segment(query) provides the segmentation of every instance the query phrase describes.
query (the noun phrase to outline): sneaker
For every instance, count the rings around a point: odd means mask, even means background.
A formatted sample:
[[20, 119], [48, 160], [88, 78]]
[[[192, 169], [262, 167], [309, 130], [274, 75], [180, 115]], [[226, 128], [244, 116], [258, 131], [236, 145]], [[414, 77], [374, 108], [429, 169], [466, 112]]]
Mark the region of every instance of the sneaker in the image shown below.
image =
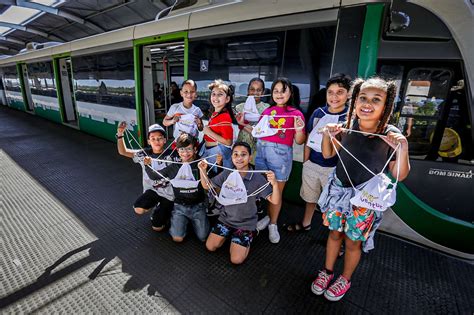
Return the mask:
[[270, 219], [268, 215], [267, 215], [257, 222], [257, 228], [256, 226], [257, 231], [261, 231], [265, 229], [269, 225], [270, 221]]
[[346, 293], [349, 289], [351, 285], [351, 282], [341, 275], [337, 279], [325, 292], [324, 294], [325, 298], [329, 300], [330, 301], [339, 301]]
[[317, 277], [313, 282], [311, 286], [311, 289], [314, 294], [318, 295], [322, 295], [326, 290], [329, 285], [330, 281], [334, 278], [334, 274], [329, 274], [324, 270], [320, 270]]
[[270, 242], [275, 244], [278, 243], [279, 243], [280, 239], [280, 234], [279, 236], [278, 228], [276, 224], [269, 224], [268, 226], [269, 234], [269, 238]]

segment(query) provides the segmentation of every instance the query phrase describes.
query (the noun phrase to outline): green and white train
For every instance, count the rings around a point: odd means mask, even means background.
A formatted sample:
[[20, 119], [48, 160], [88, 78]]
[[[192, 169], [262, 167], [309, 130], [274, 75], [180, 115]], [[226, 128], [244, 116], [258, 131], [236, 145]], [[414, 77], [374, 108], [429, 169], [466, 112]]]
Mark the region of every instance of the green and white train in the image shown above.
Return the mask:
[[[169, 96], [156, 101], [152, 86], [159, 81], [166, 95], [170, 95], [170, 83], [192, 78], [197, 82], [199, 98], [196, 102], [206, 113], [209, 107], [207, 84], [215, 78], [221, 78], [233, 84], [238, 94], [245, 95], [248, 80], [259, 75], [268, 85], [278, 76], [286, 76], [298, 87], [303, 111], [308, 115], [317, 106], [325, 83], [331, 74], [339, 72], [364, 77], [378, 74], [398, 81], [399, 91], [393, 121], [408, 135], [412, 169], [409, 177], [398, 187], [398, 202], [387, 214], [381, 229], [394, 235], [467, 259], [474, 260], [474, 134], [472, 128], [474, 117], [474, 26], [472, 1], [416, 0], [409, 1], [307, 0], [265, 1], [259, 0], [198, 1], [195, 5], [177, 11], [162, 19], [38, 50], [30, 51], [0, 60], [1, 87], [0, 100], [5, 105], [113, 141], [118, 121], [128, 121], [137, 137], [143, 142], [147, 126], [162, 118], [170, 105]], [[294, 169], [285, 193], [287, 200], [298, 202], [301, 175], [302, 147], [295, 145]], [[244, 96], [236, 98], [236, 103], [244, 100]]]

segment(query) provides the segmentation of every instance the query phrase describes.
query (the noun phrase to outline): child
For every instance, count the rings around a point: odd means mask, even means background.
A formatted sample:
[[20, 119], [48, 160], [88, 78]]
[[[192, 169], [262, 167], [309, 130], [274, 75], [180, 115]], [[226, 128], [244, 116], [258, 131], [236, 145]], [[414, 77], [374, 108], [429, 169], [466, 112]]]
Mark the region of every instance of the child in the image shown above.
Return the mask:
[[[260, 138], [257, 141], [257, 153], [255, 161], [256, 169], [263, 170], [270, 170], [275, 173], [280, 193], [282, 193], [291, 172], [293, 160], [293, 144], [294, 140], [298, 144], [303, 144], [305, 140], [304, 119], [303, 115], [294, 102], [293, 95], [293, 87], [290, 81], [286, 78], [278, 78], [273, 83], [271, 88], [273, 105], [263, 111], [262, 115], [269, 115], [270, 119], [269, 123], [273, 128], [277, 128], [278, 132], [274, 135]], [[268, 209], [269, 215], [262, 219], [257, 226], [257, 230], [263, 230], [268, 224], [269, 230], [269, 240], [273, 243], [279, 243], [280, 237], [277, 226], [277, 220], [282, 206], [281, 201], [277, 204], [269, 204]]]
[[[176, 103], [171, 106], [163, 121], [163, 125], [167, 127], [170, 126], [175, 125], [173, 136], [176, 140], [182, 132], [188, 133], [195, 137], [198, 137], [198, 131], [202, 131], [203, 127], [201, 118], [203, 114], [200, 108], [194, 105], [193, 102], [197, 96], [197, 84], [192, 80], [187, 80], [183, 82], [180, 94], [183, 98], [182, 102]], [[184, 123], [180, 126], [180, 117], [184, 115], [194, 115], [194, 124]]]
[[[133, 158], [134, 162], [141, 164], [143, 173], [143, 194], [135, 201], [134, 206], [135, 213], [141, 215], [160, 204], [159, 209], [155, 209], [152, 216], [152, 229], [156, 231], [162, 231], [169, 219], [173, 208], [173, 203], [174, 197], [172, 189], [168, 182], [161, 179], [155, 180], [150, 179], [147, 174], [142, 160], [147, 156], [154, 158], [168, 159], [171, 160], [171, 150], [164, 151], [164, 146], [166, 143], [166, 132], [160, 125], [156, 124], [150, 126], [148, 132], [148, 138], [147, 143], [152, 147], [143, 149], [143, 151], [127, 149], [124, 142], [124, 133], [126, 126], [126, 122], [122, 122], [118, 125], [116, 137], [118, 153], [123, 156]], [[167, 165], [163, 163], [154, 163], [153, 168], [157, 170], [164, 168]]]
[[[232, 167], [231, 154], [231, 146], [233, 142], [233, 126], [232, 124], [235, 120], [231, 105], [233, 98], [233, 92], [230, 86], [226, 84], [221, 80], [216, 80], [208, 86], [211, 91], [210, 100], [214, 110], [211, 115], [208, 125], [204, 127], [203, 132], [204, 132], [205, 150], [202, 156], [205, 157], [221, 154], [223, 158], [223, 165], [226, 167]], [[215, 158], [212, 158], [207, 161], [214, 164]]]
[[[248, 196], [248, 200], [244, 203], [227, 205], [221, 213], [217, 223], [213, 228], [206, 242], [206, 246], [209, 251], [215, 251], [223, 245], [227, 237], [231, 237], [230, 254], [232, 264], [242, 264], [248, 255], [256, 228], [257, 220], [257, 213], [256, 198], [266, 198], [270, 203], [277, 204], [280, 202], [281, 196], [275, 176], [270, 170], [267, 174], [267, 178], [272, 187], [268, 186], [256, 195]], [[263, 186], [266, 182], [265, 178], [260, 174], [246, 172], [250, 170], [251, 150], [250, 145], [244, 142], [238, 142], [233, 146], [232, 153], [232, 162], [242, 178], [247, 194], [251, 194]], [[209, 190], [208, 183], [220, 189], [231, 173], [228, 169], [224, 171], [209, 181], [206, 174], [207, 162], [202, 161], [198, 164], [201, 172], [201, 182], [204, 189]]]
[[304, 147], [304, 154], [302, 176], [302, 184], [300, 192], [300, 196], [306, 203], [304, 216], [302, 222], [287, 226], [287, 231], [309, 231], [311, 228], [311, 223], [315, 208], [321, 192], [327, 181], [329, 175], [337, 164], [337, 156], [326, 160], [322, 155], [321, 150], [321, 144], [322, 136], [317, 131], [329, 123], [344, 122], [346, 118], [348, 94], [350, 88], [351, 78], [343, 74], [336, 74], [327, 81], [326, 86], [326, 106], [316, 109], [308, 121], [307, 127], [308, 137]]
[[[236, 119], [239, 125], [240, 130], [238, 136], [237, 141], [241, 142], [245, 142], [249, 144], [252, 152], [256, 152], [256, 139], [251, 135], [253, 123], [249, 123], [245, 118], [243, 113], [244, 109], [245, 103], [242, 103], [235, 106], [237, 113]], [[269, 104], [262, 102], [260, 96], [264, 93], [265, 89], [265, 85], [263, 80], [259, 78], [254, 78], [249, 81], [248, 87], [248, 96], [255, 96], [256, 109], [260, 115], [265, 109], [269, 107]], [[251, 162], [253, 165], [255, 162], [255, 156], [253, 154]]]
[[[205, 200], [205, 193], [201, 184], [197, 183], [194, 187], [178, 187], [172, 185], [175, 198], [174, 208], [171, 215], [171, 226], [169, 232], [174, 242], [181, 242], [185, 239], [188, 222], [191, 221], [196, 235], [200, 240], [204, 242], [208, 236], [209, 226], [206, 214], [207, 206]], [[191, 163], [196, 159], [197, 147], [197, 139], [185, 133], [183, 133], [177, 139], [176, 144], [179, 156], [182, 163], [189, 163], [194, 178], [199, 180], [199, 171], [197, 167], [197, 163]], [[146, 169], [148, 176], [153, 179], [160, 179], [164, 177], [175, 179], [182, 165], [174, 163], [159, 171], [162, 177], [149, 168]], [[147, 166], [151, 164], [151, 158], [145, 158], [144, 162]]]
[[[312, 284], [312, 292], [318, 295], [323, 294], [328, 300], [337, 301], [341, 299], [351, 286], [351, 277], [359, 262], [362, 248], [365, 252], [373, 248], [373, 235], [381, 220], [381, 212], [370, 209], [352, 206], [349, 200], [355, 195], [355, 187], [369, 180], [373, 175], [366, 170], [344, 150], [340, 150], [340, 146], [331, 138], [337, 135], [342, 145], [374, 173], [381, 172], [396, 145], [401, 144], [396, 153], [396, 161], [391, 160], [388, 167], [392, 176], [402, 180], [407, 177], [410, 169], [408, 153], [408, 142], [398, 129], [387, 124], [392, 112], [396, 90], [395, 84], [376, 77], [365, 80], [359, 79], [353, 83], [353, 90], [349, 108], [346, 128], [371, 134], [362, 134], [358, 132], [341, 132], [343, 125], [333, 124], [328, 124], [325, 128], [322, 144], [322, 155], [327, 159], [337, 155], [336, 148], [339, 152], [340, 157], [335, 170], [330, 176], [318, 203], [323, 213], [323, 224], [330, 228], [326, 251], [325, 268], [321, 270]], [[330, 287], [329, 285], [334, 276], [333, 269], [343, 240], [345, 241], [344, 271]], [[385, 137], [374, 136], [375, 133]]]

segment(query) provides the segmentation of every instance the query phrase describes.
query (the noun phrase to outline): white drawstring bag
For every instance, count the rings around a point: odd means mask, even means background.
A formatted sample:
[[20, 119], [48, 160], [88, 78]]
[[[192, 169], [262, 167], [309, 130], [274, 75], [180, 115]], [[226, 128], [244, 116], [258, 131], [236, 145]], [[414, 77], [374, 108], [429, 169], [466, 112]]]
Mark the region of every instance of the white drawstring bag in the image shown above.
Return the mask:
[[246, 120], [250, 122], [258, 122], [260, 115], [257, 109], [257, 108], [254, 96], [248, 96], [245, 103], [243, 109], [245, 121]]
[[228, 177], [224, 182], [221, 187], [221, 189], [218, 197], [216, 198], [219, 203], [225, 206], [246, 203], [248, 199], [247, 192], [245, 185], [241, 176], [237, 170], [234, 170]]
[[311, 132], [308, 137], [307, 146], [318, 152], [322, 152], [321, 146], [322, 140], [323, 135], [319, 130], [327, 125], [327, 124], [332, 123], [338, 123], [339, 121], [339, 115], [333, 115], [325, 113], [325, 115], [319, 119], [319, 120], [316, 125]]
[[192, 135], [198, 134], [197, 133], [197, 126], [195, 120], [195, 116], [192, 114], [183, 114], [185, 115], [181, 115], [179, 120], [175, 125], [178, 132], [182, 133], [186, 133]]
[[192, 172], [192, 171], [191, 167], [189, 163], [183, 163], [174, 179], [170, 180], [171, 183], [173, 187], [180, 188], [195, 188], [199, 185], [199, 180], [196, 180]]
[[252, 136], [256, 138], [260, 138], [275, 135], [278, 131], [278, 129], [270, 127], [269, 119], [269, 115], [263, 115], [259, 122], [253, 128], [252, 132]]
[[[386, 162], [380, 173], [376, 174], [373, 172], [344, 147], [338, 140], [331, 136], [339, 145], [343, 149], [362, 166], [370, 173], [374, 176], [371, 179], [358, 186], [359, 189], [354, 186], [350, 178], [346, 168], [340, 156], [338, 151], [334, 145], [333, 141], [331, 141], [341, 162], [341, 164], [351, 185], [355, 191], [355, 195], [350, 200], [350, 202], [353, 206], [370, 209], [381, 212], [385, 211], [390, 207], [396, 203], [396, 187], [399, 179], [398, 175], [400, 171], [400, 162], [397, 158], [397, 177], [395, 182], [392, 182], [388, 176], [383, 173], [396, 152], [400, 147], [399, 143]], [[373, 134], [379, 136], [381, 135]]]

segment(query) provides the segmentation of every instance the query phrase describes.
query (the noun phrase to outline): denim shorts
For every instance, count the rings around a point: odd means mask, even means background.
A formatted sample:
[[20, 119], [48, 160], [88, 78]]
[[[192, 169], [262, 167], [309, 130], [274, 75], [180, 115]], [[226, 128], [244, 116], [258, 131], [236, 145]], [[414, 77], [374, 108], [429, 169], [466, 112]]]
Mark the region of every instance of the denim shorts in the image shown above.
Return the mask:
[[259, 140], [257, 142], [257, 153], [255, 161], [255, 166], [257, 170], [270, 170], [274, 172], [276, 177], [277, 181], [288, 181], [292, 169], [293, 157], [293, 148], [286, 145], [277, 143]]
[[209, 233], [209, 223], [207, 218], [206, 211], [207, 207], [205, 202], [202, 202], [195, 205], [185, 205], [177, 203], [174, 204], [174, 208], [172, 212], [171, 219], [171, 226], [169, 232], [172, 237], [185, 237], [189, 220], [192, 223], [194, 231], [196, 235], [201, 241], [205, 241]]
[[[228, 147], [221, 144], [219, 144], [213, 147], [207, 148], [203, 146], [204, 150], [202, 155], [201, 153], [201, 157], [206, 157], [218, 154], [221, 154], [223, 157], [223, 166], [226, 167], [231, 168], [233, 167], [232, 158], [231, 159], [232, 152], [231, 148]], [[213, 164], [216, 160], [216, 156], [212, 156], [214, 157], [207, 159], [208, 163]]]
[[226, 238], [230, 236], [233, 243], [246, 247], [250, 247], [252, 241], [255, 233], [253, 231], [235, 228], [233, 228], [219, 221], [218, 221], [216, 225], [213, 227], [211, 232], [222, 237]]

